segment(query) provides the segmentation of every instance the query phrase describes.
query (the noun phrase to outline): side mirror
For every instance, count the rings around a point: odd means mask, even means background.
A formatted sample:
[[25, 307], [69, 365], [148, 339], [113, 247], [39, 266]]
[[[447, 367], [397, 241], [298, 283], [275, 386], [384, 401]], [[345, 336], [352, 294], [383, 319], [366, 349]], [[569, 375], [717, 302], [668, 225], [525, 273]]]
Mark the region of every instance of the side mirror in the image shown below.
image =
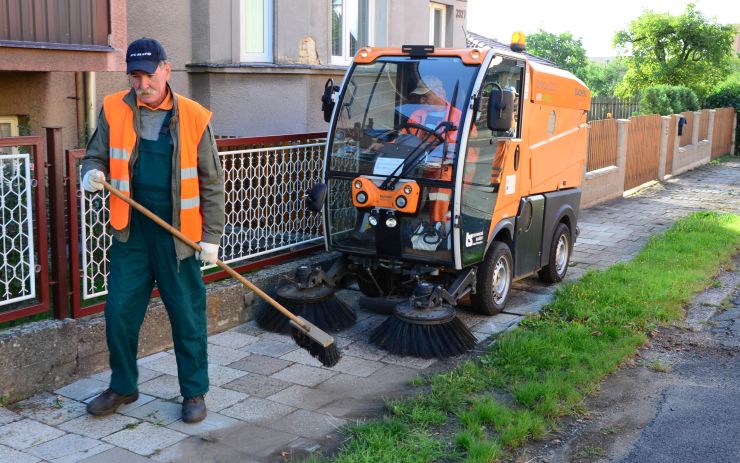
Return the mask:
[[514, 100], [514, 92], [510, 89], [503, 89], [495, 83], [490, 95], [487, 113], [487, 127], [493, 131], [506, 131], [510, 130], [513, 124]]
[[324, 93], [321, 99], [322, 105], [322, 109], [324, 117], [325, 122], [330, 122], [332, 113], [335, 105], [334, 97], [334, 93], [339, 91], [339, 87], [334, 85], [333, 79], [329, 78], [326, 83]]
[[306, 206], [310, 211], [315, 212], [320, 212], [323, 207], [325, 200], [327, 192], [327, 185], [323, 183], [317, 183], [312, 186], [307, 193], [304, 198], [306, 202]]

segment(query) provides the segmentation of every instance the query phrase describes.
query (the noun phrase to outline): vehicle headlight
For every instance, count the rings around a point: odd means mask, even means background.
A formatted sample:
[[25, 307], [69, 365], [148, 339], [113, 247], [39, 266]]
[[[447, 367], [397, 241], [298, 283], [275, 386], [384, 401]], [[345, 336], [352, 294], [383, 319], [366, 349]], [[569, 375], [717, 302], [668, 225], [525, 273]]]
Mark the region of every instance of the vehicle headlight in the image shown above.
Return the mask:
[[357, 193], [356, 198], [357, 202], [361, 204], [362, 204], [366, 203], [368, 199], [367, 195], [364, 191], [360, 191], [362, 192]]
[[374, 227], [377, 226], [378, 222], [377, 216], [374, 215], [374, 214], [370, 214], [372, 215], [369, 215], [368, 220], [369, 224]]
[[403, 190], [406, 195], [410, 195], [412, 193], [412, 189], [411, 185], [407, 185], [409, 184], [405, 185]]
[[407, 200], [405, 196], [404, 196], [401, 195], [396, 198], [395, 203], [398, 208], [404, 208], [407, 204]]
[[360, 190], [362, 186], [362, 182], [360, 180], [356, 180], [354, 183], [355, 190], [356, 189]]
[[389, 228], [393, 228], [397, 226], [397, 220], [395, 217], [391, 216], [386, 219], [385, 225]]

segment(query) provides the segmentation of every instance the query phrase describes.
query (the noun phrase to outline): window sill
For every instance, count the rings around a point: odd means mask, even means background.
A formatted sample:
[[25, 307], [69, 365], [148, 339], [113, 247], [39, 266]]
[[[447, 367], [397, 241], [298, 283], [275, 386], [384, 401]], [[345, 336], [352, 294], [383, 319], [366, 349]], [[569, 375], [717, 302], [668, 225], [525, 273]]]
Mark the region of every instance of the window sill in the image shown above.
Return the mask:
[[0, 40], [0, 47], [35, 49], [40, 49], [64, 51], [79, 51], [102, 52], [112, 52], [117, 51], [113, 48], [106, 45], [71, 44], [44, 42], [16, 41]]
[[186, 65], [188, 72], [193, 73], [212, 73], [235, 74], [292, 74], [315, 75], [342, 75], [346, 72], [347, 66], [327, 65], [283, 64], [265, 63], [191, 63]]

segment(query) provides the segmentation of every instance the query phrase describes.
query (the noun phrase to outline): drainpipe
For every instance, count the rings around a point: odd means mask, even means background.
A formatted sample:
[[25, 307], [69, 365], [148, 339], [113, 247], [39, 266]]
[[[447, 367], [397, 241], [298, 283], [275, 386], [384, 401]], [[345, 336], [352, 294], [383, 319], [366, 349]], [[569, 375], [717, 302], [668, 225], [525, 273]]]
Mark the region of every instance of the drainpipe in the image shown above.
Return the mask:
[[85, 132], [85, 118], [84, 95], [85, 94], [84, 87], [84, 73], [79, 71], [75, 73], [75, 99], [76, 121], [76, 125], [77, 147], [84, 147], [87, 136]]
[[91, 138], [97, 127], [96, 102], [96, 79], [95, 72], [85, 72], [85, 107], [87, 134], [88, 141]]

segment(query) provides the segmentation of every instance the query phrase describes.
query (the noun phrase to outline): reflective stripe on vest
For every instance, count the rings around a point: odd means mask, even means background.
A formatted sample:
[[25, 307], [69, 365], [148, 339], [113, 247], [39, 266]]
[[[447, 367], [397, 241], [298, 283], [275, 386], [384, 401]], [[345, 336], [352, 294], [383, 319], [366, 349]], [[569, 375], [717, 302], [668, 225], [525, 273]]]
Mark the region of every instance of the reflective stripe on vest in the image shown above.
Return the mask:
[[[198, 157], [197, 155], [198, 145], [210, 119], [212, 113], [192, 100], [176, 94], [179, 124], [180, 192], [180, 229], [190, 239], [197, 242], [202, 238], [202, 216], [200, 212], [199, 187], [197, 168]], [[105, 116], [109, 126], [109, 156], [111, 184], [127, 196], [131, 196], [130, 185], [129, 161], [136, 143], [136, 134], [134, 130], [132, 109], [123, 99], [130, 92], [126, 90], [105, 97], [104, 104]], [[114, 196], [110, 196], [110, 222], [114, 229], [121, 230], [128, 225], [130, 209], [127, 203]]]

